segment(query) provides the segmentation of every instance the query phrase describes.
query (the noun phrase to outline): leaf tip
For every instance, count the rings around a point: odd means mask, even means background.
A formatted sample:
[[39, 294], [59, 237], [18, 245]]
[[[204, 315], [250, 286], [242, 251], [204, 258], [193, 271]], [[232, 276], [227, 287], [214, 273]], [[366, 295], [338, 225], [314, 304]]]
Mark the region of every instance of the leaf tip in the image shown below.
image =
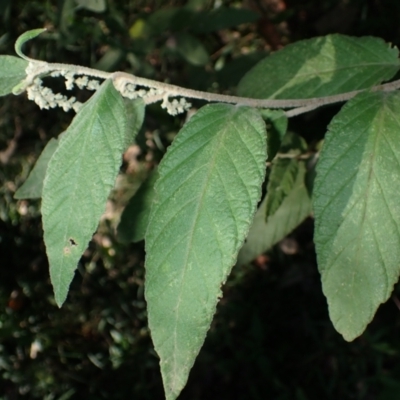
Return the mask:
[[22, 52], [22, 48], [23, 44], [32, 39], [36, 37], [48, 29], [46, 28], [41, 28], [37, 29], [29, 30], [18, 37], [15, 43], [15, 50], [18, 55], [19, 56], [24, 59], [28, 61], [31, 61], [31, 59], [23, 54]]
[[55, 299], [56, 305], [60, 308], [61, 308], [65, 301], [67, 296], [67, 293], [63, 294], [65, 293], [56, 292], [58, 293], [55, 293]]

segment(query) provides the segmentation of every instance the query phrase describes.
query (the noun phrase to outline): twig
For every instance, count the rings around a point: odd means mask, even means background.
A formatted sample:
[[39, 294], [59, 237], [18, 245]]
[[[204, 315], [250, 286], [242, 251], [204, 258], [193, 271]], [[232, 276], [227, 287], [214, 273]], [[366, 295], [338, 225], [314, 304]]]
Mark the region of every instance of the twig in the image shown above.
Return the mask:
[[288, 108], [294, 108], [286, 112], [287, 117], [292, 117], [312, 110], [324, 105], [332, 104], [349, 100], [361, 92], [370, 91], [392, 91], [400, 88], [400, 80], [395, 81], [381, 85], [366, 89], [357, 90], [330, 96], [305, 99], [287, 99], [283, 100], [275, 99], [258, 99], [211, 93], [189, 89], [140, 77], [124, 72], [119, 72], [109, 73], [85, 67], [75, 65], [55, 63], [48, 63], [40, 61], [32, 61], [29, 68], [30, 73], [25, 81], [25, 84], [21, 91], [26, 89], [34, 80], [37, 76], [44, 76], [56, 72], [69, 72], [75, 75], [84, 75], [102, 79], [112, 79], [115, 86], [119, 89], [129, 84], [157, 90], [158, 95], [151, 99], [147, 99], [146, 103], [157, 101], [161, 99], [160, 93], [165, 97], [179, 97], [204, 100], [210, 102], [220, 102], [259, 108], [268, 108], [270, 109], [279, 108], [283, 109]]

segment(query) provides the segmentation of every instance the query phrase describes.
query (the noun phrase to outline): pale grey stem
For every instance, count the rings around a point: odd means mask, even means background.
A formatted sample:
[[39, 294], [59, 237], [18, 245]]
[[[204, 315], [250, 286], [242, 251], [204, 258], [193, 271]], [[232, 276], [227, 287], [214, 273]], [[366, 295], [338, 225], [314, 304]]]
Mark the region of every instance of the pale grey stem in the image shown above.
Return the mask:
[[289, 118], [300, 115], [307, 112], [311, 111], [320, 107], [322, 105], [316, 104], [312, 104], [312, 105], [301, 107], [294, 108], [290, 110], [285, 112], [286, 117]]
[[69, 71], [79, 75], [86, 75], [103, 79], [113, 79], [114, 83], [119, 86], [129, 83], [140, 86], [157, 89], [165, 95], [173, 97], [179, 96], [187, 98], [204, 100], [211, 102], [221, 102], [241, 105], [245, 105], [258, 108], [296, 108], [287, 112], [288, 116], [294, 116], [311, 110], [321, 106], [346, 101], [358, 94], [365, 91], [392, 91], [400, 88], [400, 80], [395, 81], [382, 85], [378, 85], [368, 89], [357, 90], [336, 95], [316, 98], [279, 100], [273, 99], [256, 99], [204, 92], [180, 87], [175, 85], [160, 82], [135, 76], [124, 72], [119, 72], [109, 73], [89, 68], [74, 65], [54, 63], [48, 63], [38, 62], [43, 64], [40, 69], [41, 74], [57, 71]]

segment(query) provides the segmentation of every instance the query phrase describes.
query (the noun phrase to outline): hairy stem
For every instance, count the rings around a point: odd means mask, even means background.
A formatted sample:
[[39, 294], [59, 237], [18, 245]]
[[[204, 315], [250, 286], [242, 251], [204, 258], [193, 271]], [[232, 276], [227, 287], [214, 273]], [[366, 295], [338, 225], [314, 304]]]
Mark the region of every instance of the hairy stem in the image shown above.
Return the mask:
[[[179, 96], [186, 98], [204, 100], [210, 102], [221, 102], [254, 107], [259, 108], [268, 108], [272, 109], [277, 108], [283, 109], [288, 108], [292, 108], [292, 110], [285, 112], [289, 118], [312, 110], [324, 105], [332, 104], [349, 100], [356, 95], [364, 91], [392, 91], [400, 88], [400, 80], [380, 85], [367, 89], [357, 90], [336, 95], [316, 98], [300, 99], [287, 99], [283, 100], [271, 99], [257, 99], [233, 96], [229, 95], [217, 94], [189, 89], [140, 77], [123, 72], [116, 72], [110, 73], [75, 65], [55, 63], [47, 63], [39, 61], [30, 60], [34, 63], [37, 63], [36, 76], [58, 71], [66, 71], [71, 72], [77, 75], [85, 75], [102, 79], [113, 79], [114, 84], [118, 89], [127, 84], [131, 84], [144, 87], [157, 89], [166, 96], [175, 97]], [[154, 96], [154, 101], [160, 101], [161, 95]], [[149, 98], [146, 103], [153, 102]]]

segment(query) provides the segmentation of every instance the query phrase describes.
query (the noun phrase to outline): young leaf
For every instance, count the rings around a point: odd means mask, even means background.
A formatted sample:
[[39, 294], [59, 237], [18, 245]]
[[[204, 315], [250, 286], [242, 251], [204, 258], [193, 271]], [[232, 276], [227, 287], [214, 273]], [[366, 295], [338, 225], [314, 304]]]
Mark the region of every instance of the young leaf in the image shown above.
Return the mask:
[[25, 56], [22, 52], [22, 46], [28, 41], [36, 37], [46, 30], [47, 29], [35, 29], [26, 32], [19, 36], [15, 44], [15, 50], [18, 55], [22, 58], [28, 61], [30, 61], [29, 57]]
[[397, 48], [392, 48], [381, 39], [372, 37], [351, 37], [337, 34], [300, 41], [290, 45], [268, 57], [259, 63], [243, 77], [238, 87], [238, 94], [246, 97], [279, 99], [292, 98], [307, 98], [327, 96], [370, 87], [392, 78], [398, 70], [400, 65]]
[[266, 212], [265, 217], [267, 219], [275, 213], [285, 199], [293, 189], [294, 185], [295, 185], [299, 167], [299, 160], [288, 158], [279, 158], [273, 162], [268, 182], [266, 200]]
[[321, 274], [323, 290], [328, 300], [330, 317], [336, 329], [348, 342], [360, 335], [372, 319], [379, 305], [388, 299], [400, 274], [400, 203], [398, 199], [398, 187], [400, 187], [400, 144], [398, 137], [400, 126], [400, 94], [396, 92], [387, 93], [377, 92], [358, 95], [346, 104], [330, 124], [317, 167], [317, 174], [313, 192], [313, 206], [315, 213], [315, 240], [319, 269]]
[[275, 213], [269, 217], [267, 223], [265, 219], [267, 199], [264, 199], [256, 213], [251, 227], [245, 243], [241, 249], [238, 256], [238, 264], [243, 265], [251, 261], [288, 235], [294, 229], [310, 215], [311, 211], [311, 200], [305, 184], [305, 177], [306, 171], [305, 162], [300, 161], [298, 167], [298, 171], [295, 183], [291, 191], [281, 204]]
[[0, 56], [0, 96], [4, 96], [11, 93], [13, 88], [27, 76], [25, 71], [28, 65], [28, 62], [22, 59], [12, 56]]
[[131, 197], [121, 216], [120, 222], [117, 230], [119, 239], [125, 243], [134, 242], [138, 242], [144, 239], [148, 223], [151, 208], [155, 195], [154, 187], [155, 183], [158, 178], [158, 172], [154, 171], [150, 176], [139, 188], [135, 194]]
[[266, 134], [264, 122], [257, 111], [249, 108], [220, 104], [206, 105], [195, 114], [183, 128], [167, 152], [159, 167], [159, 177], [155, 188], [156, 194], [145, 239], [147, 256], [146, 265], [146, 295], [149, 323], [155, 348], [160, 358], [160, 363], [167, 400], [176, 399], [186, 382], [189, 372], [202, 345], [213, 316], [218, 299], [221, 295], [221, 285], [225, 282], [249, 228], [260, 194], [260, 189], [265, 173], [266, 149]]
[[38, 159], [34, 167], [30, 173], [27, 179], [14, 195], [14, 199], [31, 199], [40, 198], [42, 195], [43, 182], [45, 178], [47, 168], [49, 161], [56, 150], [59, 144], [59, 140], [52, 138], [47, 144]]
[[42, 194], [42, 211], [45, 243], [50, 266], [50, 274], [57, 304], [61, 306], [65, 299], [78, 262], [94, 232], [104, 209], [109, 192], [112, 188], [121, 163], [121, 155], [125, 147], [126, 139], [126, 123], [127, 117], [123, 99], [113, 86], [112, 81], [105, 81], [101, 87], [82, 108], [60, 140], [59, 146], [49, 162]]

